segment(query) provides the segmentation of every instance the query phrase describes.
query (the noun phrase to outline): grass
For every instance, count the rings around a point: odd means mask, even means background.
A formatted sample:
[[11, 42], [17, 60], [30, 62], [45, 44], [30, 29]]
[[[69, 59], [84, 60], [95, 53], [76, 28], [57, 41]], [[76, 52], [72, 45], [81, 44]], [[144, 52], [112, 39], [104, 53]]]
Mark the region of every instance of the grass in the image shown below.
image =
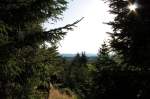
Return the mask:
[[55, 88], [51, 88], [48, 98], [49, 99], [77, 99], [75, 95], [71, 92], [68, 93], [68, 90], [67, 92], [65, 91], [60, 91], [60, 90]]

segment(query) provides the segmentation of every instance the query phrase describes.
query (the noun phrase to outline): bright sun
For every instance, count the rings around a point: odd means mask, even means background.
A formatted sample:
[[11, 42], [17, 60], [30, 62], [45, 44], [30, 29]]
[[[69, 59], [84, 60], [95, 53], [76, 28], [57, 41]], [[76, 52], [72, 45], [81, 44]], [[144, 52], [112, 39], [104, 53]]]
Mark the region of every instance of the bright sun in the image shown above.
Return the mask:
[[130, 11], [132, 11], [136, 12], [137, 7], [138, 8], [137, 4], [130, 4], [128, 7]]

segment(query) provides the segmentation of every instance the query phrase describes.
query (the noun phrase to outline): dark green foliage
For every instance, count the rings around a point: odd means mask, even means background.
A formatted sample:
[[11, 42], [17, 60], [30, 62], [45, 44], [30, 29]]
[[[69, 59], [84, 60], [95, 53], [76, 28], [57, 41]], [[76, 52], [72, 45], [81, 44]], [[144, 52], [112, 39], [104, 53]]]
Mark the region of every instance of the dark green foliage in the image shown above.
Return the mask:
[[114, 63], [116, 65], [114, 60], [113, 59], [113, 54], [111, 57], [110, 53], [110, 49], [106, 43], [102, 44], [102, 46], [99, 51], [98, 54], [96, 64], [95, 63], [97, 70], [99, 70], [109, 68], [110, 69], [113, 65], [114, 67]]
[[19, 48], [15, 56], [13, 54], [12, 56], [7, 63], [3, 64], [2, 63], [0, 68], [1, 72], [1, 76], [0, 79], [1, 83], [0, 88], [1, 90], [0, 95], [2, 99], [5, 98], [5, 99], [8, 98], [28, 99], [28, 98], [36, 96], [36, 92], [38, 92], [37, 88], [42, 85], [43, 86], [48, 89], [49, 85], [48, 85], [51, 79], [51, 76], [57, 72], [61, 70], [58, 64], [59, 64], [58, 61], [60, 60], [55, 48], [45, 48], [43, 47], [39, 49], [32, 48], [31, 46], [27, 46], [29, 47]]
[[82, 62], [80, 55], [81, 54], [77, 54], [69, 65], [68, 63], [69, 66], [66, 67], [66, 82], [64, 82], [72, 88], [70, 89], [74, 89], [74, 87], [80, 86], [78, 85], [76, 84], [80, 82], [78, 81], [83, 81], [82, 76], [83, 78], [83, 72], [82, 72], [84, 68], [86, 65], [85, 64], [87, 63], [82, 63], [81, 60]]
[[[108, 77], [107, 79], [107, 75], [104, 74], [103, 76], [103, 72], [105, 71], [107, 72], [112, 71], [116, 71], [115, 68], [116, 66], [117, 68], [117, 63], [114, 62], [116, 61], [114, 61], [112, 56], [110, 54], [110, 50], [107, 44], [104, 42], [104, 45], [103, 43], [98, 53], [97, 59], [95, 63], [96, 69], [96, 70], [93, 77], [94, 85], [93, 98], [95, 99], [102, 98], [101, 95], [105, 89], [106, 88], [107, 90], [107, 87], [111, 87], [112, 85], [111, 86], [111, 81]], [[107, 86], [103, 85], [103, 81], [104, 79], [104, 84], [109, 85]]]
[[135, 99], [146, 99], [150, 97], [149, 94], [149, 81], [150, 83], [149, 75], [150, 77], [149, 71], [144, 71], [140, 68], [134, 67], [136, 66], [131, 66], [124, 64], [122, 64], [120, 56], [114, 54], [112, 58], [112, 54], [109, 53], [109, 49], [106, 44], [103, 44], [98, 54], [98, 59], [96, 63], [96, 71], [94, 76], [93, 77], [94, 86], [94, 90], [92, 94], [93, 95], [93, 99], [107, 99], [111, 98], [118, 99], [126, 99], [130, 98]]
[[83, 54], [77, 54], [71, 62], [66, 66], [65, 71], [65, 77], [64, 86], [67, 87], [71, 88], [76, 94], [78, 94], [81, 99], [87, 99], [91, 97], [92, 90], [91, 86], [92, 88], [92, 73], [91, 75], [92, 71], [91, 72], [89, 68], [88, 69], [87, 61], [88, 61], [86, 56], [85, 53], [81, 53]]
[[[62, 13], [66, 8], [67, 4], [67, 0], [0, 0], [0, 13], [1, 11], [0, 18], [0, 99], [31, 99], [40, 97], [41, 95], [39, 90], [41, 90], [41, 86], [43, 86], [44, 90], [48, 91], [49, 83], [53, 81], [51, 75], [57, 75], [64, 70], [60, 66], [61, 60], [57, 51], [57, 47], [54, 47], [57, 42], [63, 38], [66, 33], [66, 30], [73, 30], [72, 25], [73, 26], [82, 20], [79, 20], [71, 24], [66, 25], [66, 26], [46, 31], [42, 28], [41, 24], [50, 18], [51, 19], [56, 21]], [[49, 42], [52, 45], [49, 48], [45, 46], [45, 41]]]
[[[116, 51], [116, 56], [112, 57], [114, 61], [115, 59], [116, 64], [115, 65], [113, 61], [110, 62], [109, 57], [105, 58], [106, 54], [100, 54], [104, 56], [100, 59], [98, 64], [102, 63], [99, 65], [100, 69], [97, 69], [96, 75], [94, 79], [95, 85], [95, 94], [94, 99], [107, 99], [111, 98], [118, 99], [126, 99], [130, 98], [135, 99], [146, 99], [150, 97], [149, 94], [150, 93], [149, 86], [150, 79], [148, 78], [150, 77], [149, 70], [149, 64], [150, 56], [149, 49], [150, 44], [149, 41], [150, 37], [149, 32], [150, 32], [149, 25], [149, 18], [150, 14], [148, 13], [150, 9], [149, 7], [150, 3], [148, 0], [104, 0], [108, 2], [111, 9], [110, 12], [115, 15], [114, 21], [107, 23], [110, 25], [112, 25], [113, 29], [113, 33], [110, 33], [110, 34], [112, 38], [110, 42], [111, 47]], [[135, 4], [133, 3], [138, 3], [138, 7], [135, 12], [128, 9], [128, 5], [131, 4]], [[113, 64], [108, 64], [109, 62]], [[101, 59], [106, 59], [104, 60]], [[108, 66], [107, 68], [105, 67]]]
[[[99, 90], [96, 90], [94, 99], [106, 99], [110, 98], [121, 99], [125, 99], [129, 98], [136, 99], [146, 99], [150, 97], [149, 94], [149, 87], [150, 89], [149, 81], [150, 81], [149, 77], [149, 73], [147, 72], [132, 71], [128, 70], [120, 71], [112, 71], [108, 70], [106, 71], [101, 71], [99, 76], [94, 80], [98, 83], [95, 83], [98, 85], [97, 89]], [[98, 81], [96, 80], [99, 79]]]
[[0, 3], [1, 8], [0, 9], [1, 13], [0, 20], [5, 23], [14, 27], [15, 26], [19, 26], [20, 24], [20, 28], [24, 28], [21, 26], [23, 26], [28, 23], [36, 23], [34, 22], [40, 23], [44, 21], [49, 18], [58, 18], [58, 15], [62, 14], [62, 13], [66, 8], [67, 1], [63, 0], [31, 0], [25, 1], [27, 0], [1, 0]]
[[[148, 68], [148, 67], [150, 63], [149, 59], [150, 55], [149, 51], [150, 49], [150, 45], [149, 41], [150, 37], [149, 33], [150, 31], [149, 25], [150, 27], [150, 13], [149, 15], [150, 7], [150, 1], [148, 0], [106, 0], [104, 1], [108, 1], [111, 9], [110, 12], [115, 15], [116, 15], [114, 21], [107, 24], [112, 25], [113, 29], [113, 33], [111, 34], [112, 38], [111, 42], [111, 46], [117, 51], [121, 54], [123, 55], [125, 62], [126, 62], [131, 65], [140, 66], [145, 67], [143, 68]], [[135, 12], [128, 9], [129, 4], [135, 4], [133, 3], [137, 3], [138, 7]]]

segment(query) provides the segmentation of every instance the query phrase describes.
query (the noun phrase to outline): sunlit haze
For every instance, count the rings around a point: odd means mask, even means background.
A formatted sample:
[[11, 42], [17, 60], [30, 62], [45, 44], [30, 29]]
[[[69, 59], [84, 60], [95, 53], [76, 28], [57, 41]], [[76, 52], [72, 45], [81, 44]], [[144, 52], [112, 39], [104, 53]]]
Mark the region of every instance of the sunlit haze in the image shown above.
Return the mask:
[[56, 24], [52, 24], [46, 23], [45, 26], [47, 28], [52, 28], [62, 26], [69, 23], [72, 23], [77, 20], [83, 17], [85, 18], [81, 21], [81, 22], [76, 25], [78, 26], [74, 28], [74, 31], [72, 31], [68, 32], [68, 33], [62, 41], [60, 41], [60, 44], [58, 49], [60, 53], [72, 53], [72, 54], [84, 51], [84, 52], [88, 53], [92, 53], [94, 54], [98, 52], [98, 50], [103, 42], [109, 38], [108, 34], [105, 32], [109, 32], [111, 31], [111, 27], [103, 23], [106, 22], [108, 22], [113, 19], [112, 15], [110, 15], [108, 11], [109, 9], [108, 5], [106, 4], [101, 0], [70, 0], [68, 7], [68, 9], [64, 12], [63, 16], [63, 20], [58, 21]]

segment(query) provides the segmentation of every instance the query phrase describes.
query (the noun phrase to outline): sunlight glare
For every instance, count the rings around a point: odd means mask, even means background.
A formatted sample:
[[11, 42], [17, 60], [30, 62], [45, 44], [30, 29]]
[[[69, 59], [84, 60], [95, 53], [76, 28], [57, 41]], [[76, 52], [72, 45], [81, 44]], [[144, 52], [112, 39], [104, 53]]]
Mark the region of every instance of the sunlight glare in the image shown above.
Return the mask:
[[130, 4], [128, 7], [130, 11], [136, 12], [137, 7], [138, 8], [137, 4]]

